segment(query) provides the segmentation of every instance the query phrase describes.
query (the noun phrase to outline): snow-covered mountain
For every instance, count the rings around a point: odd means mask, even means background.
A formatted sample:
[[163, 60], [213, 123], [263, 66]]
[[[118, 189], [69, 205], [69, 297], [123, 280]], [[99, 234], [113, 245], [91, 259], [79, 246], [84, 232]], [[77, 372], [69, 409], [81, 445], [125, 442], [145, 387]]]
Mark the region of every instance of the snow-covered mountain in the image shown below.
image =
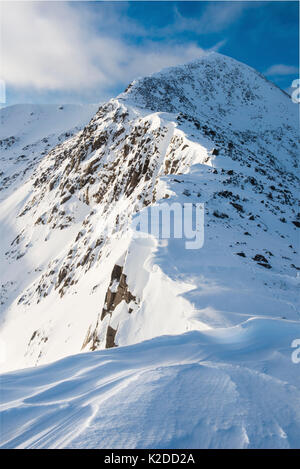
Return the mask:
[[[3, 371], [44, 364], [71, 354], [134, 344], [152, 338], [144, 345], [78, 356], [42, 368], [35, 376], [47, 374], [38, 385], [51, 389], [56, 371], [63, 374], [65, 368], [73, 390], [77, 373], [97, 381], [107, 360], [118, 360], [117, 377], [127, 366], [121, 354], [142, 354], [132, 366], [135, 371], [128, 382], [118, 381], [117, 390], [112, 387], [121, 403], [123, 392], [130, 394], [131, 380], [138, 380], [147, 353], [172, 355], [177, 343], [185, 344], [190, 353], [154, 361], [146, 381], [158, 380], [160, 375], [172, 386], [179, 380], [185, 390], [194, 371], [199, 381], [199, 400], [206, 393], [212, 396], [214, 387], [228, 383], [228, 396], [243, 382], [248, 396], [238, 392], [217, 425], [220, 437], [217, 446], [256, 446], [257, 442], [249, 429], [249, 416], [232, 418], [231, 433], [226, 434], [226, 412], [254, 397], [256, 382], [259, 389], [268, 381], [274, 403], [286, 385], [293, 389], [288, 407], [279, 407], [269, 433], [262, 438], [262, 445], [281, 442], [283, 446], [296, 446], [295, 439], [300, 426], [298, 413], [287, 421], [294, 431], [283, 430], [284, 416], [299, 404], [297, 373], [289, 355], [293, 330], [299, 336], [298, 284], [300, 215], [297, 206], [298, 109], [288, 95], [248, 66], [216, 53], [211, 53], [191, 63], [136, 80], [119, 96], [102, 105], [87, 125], [75, 134], [70, 130], [89, 117], [91, 107], [78, 114], [71, 112], [58, 125], [56, 108], [49, 121], [37, 112], [45, 126], [31, 120], [33, 110], [26, 110], [26, 120], [17, 107], [2, 110], [2, 158], [4, 170], [0, 205], [1, 253], [1, 337], [6, 349], [6, 358], [0, 366]], [[150, 207], [174, 203], [205, 203], [205, 245], [199, 250], [187, 250], [183, 239], [157, 239], [153, 236], [137, 237], [133, 229], [128, 229], [127, 219]], [[188, 436], [179, 436], [180, 430], [172, 429], [170, 440], [162, 438], [162, 445], [189, 445]], [[30, 379], [33, 370], [10, 374], [4, 384], [18, 386], [19, 379]], [[202, 383], [199, 360], [209, 360], [211, 369], [202, 371], [212, 385]], [[64, 446], [74, 440], [65, 428], [66, 440], [45, 440], [45, 444]], [[215, 446], [215, 439], [202, 440], [193, 436], [191, 445]], [[187, 367], [187, 381], [165, 366]], [[99, 408], [93, 404], [85, 422], [99, 418]], [[23, 435], [19, 440], [8, 434], [9, 445], [29, 444]], [[16, 399], [33, 402], [25, 388], [20, 390]], [[142, 420], [152, 404], [160, 412], [154, 400], [135, 417]], [[258, 393], [255, 411], [263, 407], [262, 393]], [[178, 338], [152, 339], [167, 334], [179, 334]], [[107, 391], [104, 377], [97, 398]], [[150, 392], [145, 383], [136, 399]], [[86, 408], [86, 402], [77, 398], [75, 407]], [[142, 446], [142, 439], [135, 438], [131, 446]], [[99, 425], [99, 439], [106, 426]], [[180, 335], [193, 329], [201, 332]], [[152, 438], [143, 441], [156, 446]], [[53, 398], [45, 392], [46, 403]], [[270, 436], [276, 426], [276, 439]], [[195, 432], [202, 418], [198, 415]], [[255, 350], [255, 362], [249, 357]], [[228, 357], [227, 348], [234, 352]]]

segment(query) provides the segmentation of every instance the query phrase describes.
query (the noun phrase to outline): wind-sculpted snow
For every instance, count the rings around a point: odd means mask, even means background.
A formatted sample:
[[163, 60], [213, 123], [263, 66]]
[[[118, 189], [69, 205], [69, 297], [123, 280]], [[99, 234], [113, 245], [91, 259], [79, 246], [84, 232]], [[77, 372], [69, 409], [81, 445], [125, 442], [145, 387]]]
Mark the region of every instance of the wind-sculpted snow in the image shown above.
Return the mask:
[[300, 448], [300, 374], [296, 364], [292, 363], [290, 345], [295, 335], [300, 337], [300, 322], [253, 319], [234, 327], [204, 332], [191, 332], [177, 336], [165, 336], [130, 346], [72, 356], [51, 364], [1, 375], [1, 448], [205, 448]]
[[[300, 221], [297, 199], [299, 181], [296, 172], [298, 144], [297, 127], [297, 107], [285, 93], [249, 67], [217, 54], [211, 54], [191, 64], [166, 70], [133, 83], [125, 93], [101, 106], [87, 125], [78, 132], [57, 140], [57, 136], [34, 152], [35, 163], [31, 166], [28, 155], [20, 159], [24, 172], [15, 179], [11, 171], [8, 183], [3, 183], [0, 206], [1, 238], [1, 338], [6, 347], [6, 360], [0, 366], [5, 371], [49, 362], [70, 354], [132, 344], [161, 335], [237, 325], [251, 317], [275, 318], [279, 321], [299, 321], [297, 286], [299, 279], [298, 233]], [[137, 238], [127, 221], [143, 211], [163, 203], [204, 203], [204, 246], [197, 250], [187, 250], [183, 239]], [[22, 129], [12, 134], [12, 117], [1, 142], [9, 153], [22, 139]], [[32, 136], [32, 145], [40, 138], [37, 123]], [[10, 153], [7, 164], [13, 166], [15, 162], [16, 153]], [[27, 146], [31, 137], [27, 131]]]

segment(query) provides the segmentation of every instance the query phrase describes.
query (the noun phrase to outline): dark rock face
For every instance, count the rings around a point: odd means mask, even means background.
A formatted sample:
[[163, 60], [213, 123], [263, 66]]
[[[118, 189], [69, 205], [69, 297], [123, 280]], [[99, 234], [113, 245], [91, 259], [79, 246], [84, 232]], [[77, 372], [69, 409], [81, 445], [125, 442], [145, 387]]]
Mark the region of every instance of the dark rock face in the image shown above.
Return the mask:
[[[90, 350], [96, 350], [99, 345], [99, 341], [98, 334], [100, 325], [107, 315], [112, 316], [114, 311], [119, 304], [123, 301], [128, 305], [132, 302], [137, 302], [136, 298], [129, 290], [126, 279], [126, 276], [123, 272], [123, 267], [116, 264], [112, 270], [110, 283], [106, 293], [104, 305], [102, 312], [98, 317], [96, 325], [92, 332], [90, 326], [83, 344], [82, 350], [90, 344]], [[108, 325], [106, 332], [106, 348], [116, 347], [115, 338], [117, 330]], [[131, 314], [133, 308], [128, 308], [128, 313]]]
[[107, 329], [106, 342], [106, 348], [111, 348], [116, 346], [115, 341], [115, 337], [117, 330], [114, 329], [110, 326], [109, 325]]
[[245, 259], [246, 256], [244, 252], [239, 252], [235, 254], [239, 255], [237, 256], [244, 257]]
[[260, 254], [256, 254], [253, 258], [253, 260], [258, 261], [256, 262], [261, 262], [268, 263], [268, 261], [264, 256]]
[[[112, 272], [111, 277], [110, 285], [107, 291], [105, 301], [105, 305], [102, 311], [101, 320], [103, 320], [107, 314], [112, 314], [116, 307], [124, 300], [128, 305], [131, 301], [135, 301], [136, 297], [129, 292], [128, 286], [126, 280], [126, 275], [122, 271], [122, 267], [118, 265], [115, 265]], [[111, 291], [111, 287], [115, 284], [117, 284], [117, 287], [115, 287], [114, 291]]]

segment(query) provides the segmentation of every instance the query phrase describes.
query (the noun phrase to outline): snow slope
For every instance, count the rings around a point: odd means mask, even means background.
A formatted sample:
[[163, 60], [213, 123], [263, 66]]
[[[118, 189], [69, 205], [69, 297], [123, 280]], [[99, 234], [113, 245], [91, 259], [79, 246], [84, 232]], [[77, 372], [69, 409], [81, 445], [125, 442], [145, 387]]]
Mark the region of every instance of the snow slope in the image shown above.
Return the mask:
[[300, 448], [300, 376], [295, 364], [291, 362], [289, 345], [295, 335], [300, 336], [299, 322], [258, 319], [252, 319], [234, 327], [203, 332], [196, 331], [176, 336], [164, 336], [131, 346], [72, 356], [51, 364], [1, 375], [2, 401], [0, 418], [1, 426], [1, 448], [230, 448]]

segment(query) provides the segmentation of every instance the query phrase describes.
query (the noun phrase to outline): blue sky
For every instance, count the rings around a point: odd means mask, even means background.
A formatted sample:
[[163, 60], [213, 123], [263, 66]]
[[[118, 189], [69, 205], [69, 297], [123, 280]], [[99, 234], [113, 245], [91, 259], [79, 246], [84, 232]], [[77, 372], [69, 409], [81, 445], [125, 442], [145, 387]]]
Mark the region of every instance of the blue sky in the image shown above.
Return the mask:
[[2, 51], [1, 75], [6, 85], [6, 104], [32, 102], [36, 103], [101, 102], [121, 92], [133, 78], [157, 71], [165, 66], [174, 65], [192, 60], [200, 56], [208, 50], [214, 50], [246, 63], [263, 73], [283, 89], [288, 89], [292, 82], [297, 77], [299, 50], [298, 2], [282, 1], [226, 1], [136, 2], [66, 2], [30, 1], [17, 2], [11, 1], [2, 3]]

